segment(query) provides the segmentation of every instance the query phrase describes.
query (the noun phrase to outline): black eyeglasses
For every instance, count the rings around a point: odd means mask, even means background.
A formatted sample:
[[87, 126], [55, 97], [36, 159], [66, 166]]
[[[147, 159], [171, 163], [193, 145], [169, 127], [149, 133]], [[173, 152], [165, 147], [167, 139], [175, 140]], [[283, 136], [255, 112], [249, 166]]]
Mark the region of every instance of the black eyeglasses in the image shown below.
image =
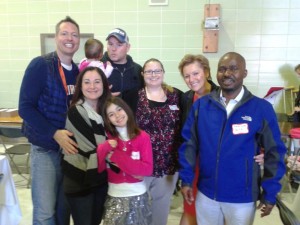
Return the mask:
[[149, 76], [153, 74], [158, 75], [162, 74], [163, 70], [161, 69], [157, 70], [149, 70], [142, 72], [146, 75]]
[[225, 71], [229, 71], [229, 72], [234, 74], [240, 69], [236, 66], [231, 66], [227, 67], [223, 66], [221, 66], [218, 68], [218, 72], [223, 74], [227, 72]]

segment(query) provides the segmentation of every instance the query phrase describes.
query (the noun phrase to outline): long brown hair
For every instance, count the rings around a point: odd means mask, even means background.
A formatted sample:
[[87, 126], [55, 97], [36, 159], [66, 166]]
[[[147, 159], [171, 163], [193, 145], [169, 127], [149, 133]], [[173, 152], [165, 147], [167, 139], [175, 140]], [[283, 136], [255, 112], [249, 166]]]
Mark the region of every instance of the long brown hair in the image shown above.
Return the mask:
[[115, 126], [111, 123], [109, 119], [106, 111], [108, 107], [112, 104], [114, 104], [120, 107], [124, 110], [128, 117], [127, 126], [127, 131], [129, 139], [132, 139], [137, 136], [140, 132], [140, 130], [135, 120], [134, 115], [131, 109], [121, 98], [112, 96], [108, 98], [106, 102], [104, 103], [102, 115], [105, 129], [114, 137], [118, 137], [119, 134]]
[[84, 96], [82, 90], [82, 84], [83, 78], [86, 72], [91, 71], [96, 71], [100, 76], [102, 81], [103, 87], [103, 92], [101, 96], [99, 98], [97, 104], [97, 113], [101, 113], [101, 109], [103, 105], [107, 98], [111, 96], [111, 94], [108, 82], [106, 77], [103, 71], [97, 67], [86, 67], [85, 69], [80, 72], [77, 78], [75, 90], [74, 94], [72, 98], [71, 107], [75, 105], [80, 99], [83, 103], [85, 101]]

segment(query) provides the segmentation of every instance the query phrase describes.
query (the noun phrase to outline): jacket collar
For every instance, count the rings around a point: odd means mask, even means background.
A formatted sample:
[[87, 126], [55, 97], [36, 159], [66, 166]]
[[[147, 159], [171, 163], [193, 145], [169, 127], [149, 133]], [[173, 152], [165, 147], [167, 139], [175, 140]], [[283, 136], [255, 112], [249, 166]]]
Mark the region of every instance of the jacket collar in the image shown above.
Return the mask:
[[[242, 98], [238, 104], [239, 104], [239, 105], [244, 103], [251, 99], [253, 96], [253, 94], [243, 85], [244, 90], [244, 94]], [[220, 100], [220, 98], [221, 88], [220, 88], [216, 91], [211, 92], [210, 96], [216, 101], [221, 103]]]

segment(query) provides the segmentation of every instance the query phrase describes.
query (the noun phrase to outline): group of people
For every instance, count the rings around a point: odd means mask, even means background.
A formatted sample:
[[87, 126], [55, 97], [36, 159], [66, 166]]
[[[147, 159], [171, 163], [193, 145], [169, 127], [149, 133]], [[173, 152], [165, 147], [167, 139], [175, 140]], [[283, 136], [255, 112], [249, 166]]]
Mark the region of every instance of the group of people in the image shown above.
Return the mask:
[[[79, 47], [80, 37], [79, 25], [69, 16], [57, 23], [55, 36], [56, 48], [54, 52], [34, 58], [27, 67], [20, 90], [19, 112], [24, 121], [23, 132], [32, 145], [31, 158], [33, 215], [33, 225], [41, 224], [64, 225], [69, 224], [71, 214], [75, 225], [99, 225], [102, 220], [105, 225], [137, 224], [146, 225], [166, 225], [172, 197], [178, 178], [181, 180], [184, 200], [184, 211], [180, 225], [202, 224], [253, 224], [256, 205], [256, 201], [260, 200], [261, 216], [269, 215], [275, 203], [276, 194], [280, 191], [281, 186], [279, 182], [285, 171], [283, 160], [286, 149], [280, 138], [280, 133], [273, 108], [266, 101], [254, 96], [242, 83], [247, 74], [245, 58], [235, 52], [230, 52], [221, 57], [218, 66], [217, 79], [220, 86], [212, 83], [208, 59], [201, 55], [186, 55], [179, 64], [179, 70], [190, 91], [184, 93], [164, 82], [165, 70], [162, 62], [154, 58], [147, 60], [142, 67], [127, 54], [130, 49], [129, 37], [126, 32], [118, 27], [107, 35], [107, 50], [103, 55], [103, 45], [98, 39], [90, 39], [85, 44], [85, 58], [80, 62], [79, 69], [72, 59]], [[264, 162], [264, 176], [260, 177], [260, 164]]]

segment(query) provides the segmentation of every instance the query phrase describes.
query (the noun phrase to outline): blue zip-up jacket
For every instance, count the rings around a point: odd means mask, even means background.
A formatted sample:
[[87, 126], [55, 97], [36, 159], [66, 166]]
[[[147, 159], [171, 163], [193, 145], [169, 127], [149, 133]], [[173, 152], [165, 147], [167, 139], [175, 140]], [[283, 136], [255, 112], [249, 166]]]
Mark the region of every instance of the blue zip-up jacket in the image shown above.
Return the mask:
[[[286, 148], [282, 141], [275, 113], [272, 107], [268, 102], [253, 95], [244, 87], [244, 94], [227, 119], [227, 113], [225, 108], [220, 101], [220, 90], [212, 92], [208, 95], [201, 98], [195, 102], [182, 131], [182, 135], [185, 141], [180, 148], [179, 153], [179, 158], [181, 167], [179, 172], [183, 185], [191, 185], [194, 177], [194, 169], [197, 155], [199, 158], [199, 168], [200, 172], [197, 186], [199, 191], [211, 199], [221, 202], [238, 203], [254, 202], [259, 199], [268, 204], [275, 204], [277, 194], [281, 188], [280, 180], [285, 172], [284, 156], [286, 152]], [[264, 174], [261, 179], [259, 165], [254, 161], [254, 156], [259, 154], [261, 148], [264, 148], [265, 153], [264, 166]], [[262, 187], [262, 195], [260, 195], [260, 188]]]
[[[53, 138], [54, 134], [56, 130], [65, 128], [66, 117], [70, 99], [72, 95], [67, 96], [58, 70], [58, 57], [56, 51], [42, 56], [40, 56], [33, 59], [28, 66], [25, 72], [21, 86], [19, 100], [19, 113], [23, 120], [23, 133], [28, 139], [30, 143], [45, 148], [45, 149], [58, 150], [59, 146]], [[78, 73], [79, 73], [78, 68], [72, 61], [72, 71], [68, 71], [64, 69], [64, 71], [68, 87], [74, 87]], [[73, 88], [69, 88], [68, 91], [71, 92]]]

